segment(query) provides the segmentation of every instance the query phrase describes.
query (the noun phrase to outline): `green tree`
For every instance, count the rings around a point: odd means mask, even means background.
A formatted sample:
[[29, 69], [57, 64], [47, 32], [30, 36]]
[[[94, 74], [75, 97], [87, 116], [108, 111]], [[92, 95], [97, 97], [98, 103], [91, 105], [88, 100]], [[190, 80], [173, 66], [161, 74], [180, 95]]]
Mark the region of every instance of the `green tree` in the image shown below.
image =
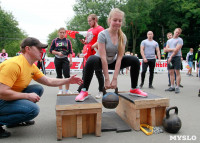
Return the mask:
[[26, 36], [25, 32], [18, 28], [18, 22], [17, 22], [12, 14], [5, 11], [0, 7], [0, 49], [6, 49], [7, 53], [8, 53], [9, 57], [15, 56], [16, 54], [20, 49], [20, 43], [22, 39]]
[[[118, 7], [118, 8], [125, 4], [126, 1], [124, 0], [76, 0], [76, 4], [74, 5], [73, 9], [75, 12], [75, 16], [72, 20], [67, 23], [67, 28], [68, 30], [81, 31], [86, 31], [90, 28], [88, 24], [87, 19], [88, 15], [92, 14], [93, 13], [97, 15], [98, 17], [98, 24], [105, 28], [107, 28], [107, 18], [109, 13], [112, 8]], [[78, 38], [74, 39], [76, 40], [72, 40], [73, 42], [74, 51], [78, 52], [82, 52], [81, 51], [83, 47], [83, 44], [81, 43], [80, 42]]]
[[[133, 52], [134, 54], [136, 51], [137, 39], [139, 38], [144, 31], [148, 30], [148, 24], [152, 23], [151, 22], [150, 13], [151, 11], [154, 7], [152, 0], [141, 0], [143, 1], [135, 0], [128, 0], [127, 4], [122, 8], [124, 11], [126, 15], [126, 22], [125, 31], [127, 31], [127, 35], [129, 43], [128, 50]], [[137, 50], [137, 53], [139, 53], [139, 47]]]
[[46, 52], [48, 56], [49, 57], [54, 57], [54, 55], [49, 52], [50, 47], [53, 40], [58, 37], [58, 30], [54, 30], [53, 32], [48, 35], [48, 41], [47, 39], [48, 47], [46, 51]]
[[169, 32], [173, 32], [175, 28], [180, 27], [183, 31], [180, 37], [182, 37], [184, 41], [184, 45], [182, 49], [183, 57], [185, 57], [187, 52], [188, 52], [188, 48], [196, 48], [196, 51], [199, 43], [200, 33], [199, 35], [200, 28], [199, 23], [200, 25], [200, 1], [194, 0], [154, 0], [155, 5], [154, 10], [153, 8], [150, 15], [152, 20], [152, 22], [150, 26], [149, 24], [149, 28], [153, 30], [154, 34], [161, 44], [161, 45], [167, 40], [166, 35]]

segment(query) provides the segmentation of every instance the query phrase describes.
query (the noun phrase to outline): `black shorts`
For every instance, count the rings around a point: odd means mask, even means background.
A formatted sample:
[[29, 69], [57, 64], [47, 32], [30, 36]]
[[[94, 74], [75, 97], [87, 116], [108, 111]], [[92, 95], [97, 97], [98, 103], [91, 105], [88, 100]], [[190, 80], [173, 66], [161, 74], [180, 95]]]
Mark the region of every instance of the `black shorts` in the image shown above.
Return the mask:
[[200, 63], [196, 64], [197, 68], [199, 68], [199, 64]]
[[[171, 63], [167, 65], [168, 69], [168, 70], [173, 69], [177, 70], [181, 70], [181, 56], [176, 56], [172, 58]], [[167, 61], [167, 63], [168, 63], [168, 62]]]

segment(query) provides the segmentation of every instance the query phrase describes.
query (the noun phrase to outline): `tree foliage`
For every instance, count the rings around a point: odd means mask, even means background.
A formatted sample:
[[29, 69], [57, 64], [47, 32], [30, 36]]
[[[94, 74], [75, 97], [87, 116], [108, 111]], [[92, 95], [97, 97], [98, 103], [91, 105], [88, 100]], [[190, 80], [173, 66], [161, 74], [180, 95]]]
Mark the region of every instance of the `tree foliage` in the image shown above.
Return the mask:
[[[200, 34], [200, 0], [137, 0], [76, 0], [76, 3], [73, 8], [75, 15], [73, 19], [66, 24], [67, 30], [82, 31], [88, 31], [89, 27], [87, 20], [88, 15], [94, 13], [98, 16], [99, 19], [98, 24], [107, 29], [107, 18], [109, 13], [112, 8], [119, 8], [125, 12], [126, 23], [124, 27], [122, 27], [123, 31], [126, 35], [128, 40], [128, 46], [126, 50], [139, 54], [141, 41], [147, 38], [146, 35], [149, 30], [154, 31], [154, 38], [159, 44], [161, 50], [165, 41], [166, 43], [166, 34], [169, 32], [173, 32], [175, 28], [180, 27], [183, 31], [180, 36], [184, 39], [183, 54], [184, 58], [187, 51], [192, 47], [196, 51], [199, 44]], [[73, 46], [76, 52], [80, 52], [83, 46], [78, 39], [72, 40]]]
[[25, 32], [24, 32], [19, 28], [18, 27], [18, 22], [17, 22], [12, 14], [13, 13], [11, 13], [4, 11], [0, 6], [0, 50], [2, 49], [6, 49], [6, 51], [10, 57], [15, 56], [16, 54], [20, 49], [20, 43], [22, 39], [26, 36]]

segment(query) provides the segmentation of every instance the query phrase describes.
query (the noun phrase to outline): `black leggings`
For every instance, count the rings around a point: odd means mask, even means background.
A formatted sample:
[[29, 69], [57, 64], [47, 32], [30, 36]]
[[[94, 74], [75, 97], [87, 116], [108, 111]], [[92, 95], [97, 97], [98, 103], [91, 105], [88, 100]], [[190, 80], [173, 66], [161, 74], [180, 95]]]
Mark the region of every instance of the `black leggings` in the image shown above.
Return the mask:
[[154, 59], [147, 59], [148, 61], [149, 62], [145, 63], [143, 61], [142, 66], [141, 81], [142, 86], [144, 84], [145, 76], [148, 66], [149, 66], [149, 73], [150, 71], [149, 80], [149, 85], [152, 85], [154, 74], [155, 62], [157, 61]]
[[[100, 57], [96, 56], [97, 55], [93, 55], [89, 57], [86, 63], [84, 75], [83, 79], [84, 83], [83, 84], [83, 88], [86, 88], [87, 92], [89, 88], [93, 75], [94, 71], [102, 71], [102, 63]], [[120, 69], [122, 69], [130, 66], [132, 68], [130, 68], [131, 86], [132, 88], [136, 88], [138, 83], [138, 79], [140, 67], [140, 63], [138, 58], [134, 56], [123, 56], [121, 63], [121, 65]], [[116, 61], [108, 65], [108, 69], [112, 70], [116, 69], [115, 68]]]
[[55, 57], [54, 62], [57, 75], [57, 78], [62, 78], [62, 72], [65, 78], [69, 78], [70, 76], [70, 70], [69, 61], [67, 57], [63, 58], [59, 58]]
[[[103, 92], [104, 84], [104, 77], [102, 71], [103, 70], [98, 69], [100, 70], [95, 70], [95, 74], [98, 80], [99, 86], [99, 92]], [[83, 69], [82, 73], [83, 75], [82, 76], [82, 80], [84, 80], [84, 74], [85, 76], [84, 72], [85, 74], [85, 68], [83, 65]], [[83, 87], [83, 83], [82, 85], [80, 85], [77, 91], [80, 92]]]

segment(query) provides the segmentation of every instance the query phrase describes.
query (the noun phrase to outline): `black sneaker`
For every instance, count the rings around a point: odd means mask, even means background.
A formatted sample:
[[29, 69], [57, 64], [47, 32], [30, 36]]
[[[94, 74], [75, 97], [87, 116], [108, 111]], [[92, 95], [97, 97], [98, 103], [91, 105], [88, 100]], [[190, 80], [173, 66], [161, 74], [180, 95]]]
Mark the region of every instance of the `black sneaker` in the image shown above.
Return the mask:
[[149, 85], [150, 90], [151, 89], [155, 89], [154, 88], [152, 85]]
[[12, 128], [22, 126], [29, 126], [35, 124], [35, 121], [33, 120], [29, 120], [31, 121], [28, 121], [16, 124], [10, 125], [5, 126], [8, 128]]
[[179, 88], [175, 88], [175, 93], [177, 93], [175, 94], [180, 93], [180, 89]]
[[164, 90], [167, 91], [175, 91], [175, 88], [173, 87], [174, 88], [170, 87], [167, 89]]
[[8, 138], [11, 134], [12, 133], [8, 132], [4, 129], [2, 128], [4, 127], [0, 126], [0, 139], [4, 138]]
[[183, 85], [180, 84], [179, 87], [183, 88]]

